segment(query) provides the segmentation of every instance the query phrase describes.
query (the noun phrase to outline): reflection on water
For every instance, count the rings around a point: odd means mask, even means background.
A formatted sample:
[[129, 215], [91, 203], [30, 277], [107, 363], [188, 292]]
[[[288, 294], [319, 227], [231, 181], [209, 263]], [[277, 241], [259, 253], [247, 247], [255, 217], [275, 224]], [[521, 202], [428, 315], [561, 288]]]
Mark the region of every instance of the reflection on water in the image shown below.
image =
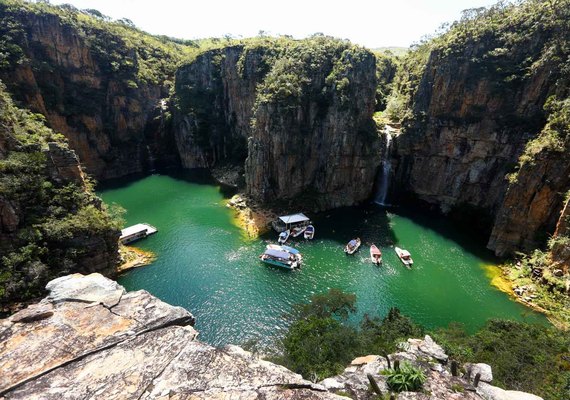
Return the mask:
[[[153, 251], [158, 257], [153, 265], [128, 272], [118, 280], [129, 290], [145, 289], [167, 302], [188, 308], [197, 318], [196, 326], [202, 339], [212, 344], [241, 343], [253, 338], [267, 344], [287, 327], [285, 316], [293, 304], [307, 301], [313, 293], [321, 293], [333, 287], [357, 294], [358, 315], [352, 320], [357, 321], [366, 313], [372, 316], [384, 316], [391, 307], [396, 306], [415, 321], [428, 327], [444, 326], [453, 321], [463, 322], [472, 331], [492, 317], [546, 321], [543, 317], [510, 300], [507, 296], [490, 285], [483, 266], [494, 263], [490, 254], [466, 234], [458, 231], [443, 218], [423, 215], [397, 208], [388, 210], [375, 205], [340, 209], [312, 216], [316, 227], [315, 241], [293, 240], [292, 244], [304, 254], [304, 267], [298, 271], [287, 271], [262, 264], [258, 259], [266, 244], [275, 241], [276, 234], [272, 233], [257, 240], [247, 242], [232, 221], [232, 211], [223, 206], [221, 189], [204, 177], [170, 176], [154, 175], [134, 181], [120, 182], [101, 190], [101, 194], [107, 203], [118, 203], [127, 210], [127, 223], [149, 222], [160, 230], [157, 234], [138, 243], [141, 248]], [[410, 250], [414, 259], [413, 270], [405, 269], [393, 250], [394, 245]], [[355, 236], [362, 238], [363, 246], [354, 256], [346, 256], [342, 247]], [[369, 262], [369, 247], [374, 242], [383, 252], [383, 264], [378, 267]]]

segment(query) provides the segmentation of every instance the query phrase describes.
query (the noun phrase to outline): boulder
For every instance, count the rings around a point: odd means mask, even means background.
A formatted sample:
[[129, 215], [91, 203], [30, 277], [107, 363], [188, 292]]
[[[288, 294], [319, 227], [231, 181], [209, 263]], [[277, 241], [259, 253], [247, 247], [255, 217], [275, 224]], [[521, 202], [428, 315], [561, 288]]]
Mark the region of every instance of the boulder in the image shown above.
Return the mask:
[[470, 364], [472, 363], [468, 363], [464, 365], [466, 372], [466, 378], [473, 380], [478, 373], [480, 374], [480, 382], [485, 382], [489, 383], [493, 381], [492, 369], [490, 365], [482, 363]]
[[89, 275], [76, 274], [64, 276], [50, 281], [45, 287], [50, 293], [47, 299], [53, 303], [68, 301], [89, 302], [100, 303], [108, 307], [115, 306], [126, 292], [124, 288], [115, 282], [104, 277], [98, 273], [94, 273]]
[[482, 381], [477, 388], [477, 392], [483, 399], [488, 400], [543, 400], [541, 397], [528, 393], [517, 391], [511, 391], [502, 389], [488, 384]]

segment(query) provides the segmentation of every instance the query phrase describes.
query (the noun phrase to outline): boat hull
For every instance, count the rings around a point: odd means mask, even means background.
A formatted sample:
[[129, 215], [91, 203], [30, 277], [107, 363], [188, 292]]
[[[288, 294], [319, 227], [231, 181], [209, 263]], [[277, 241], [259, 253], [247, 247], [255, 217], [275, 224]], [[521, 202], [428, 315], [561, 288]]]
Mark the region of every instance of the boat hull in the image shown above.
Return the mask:
[[261, 258], [261, 261], [267, 264], [285, 269], [289, 270], [293, 270], [297, 268], [298, 264], [295, 262], [291, 264], [288, 264], [280, 262], [275, 260], [269, 259], [265, 259]]
[[315, 231], [314, 226], [310, 225], [309, 225], [305, 231], [304, 234], [304, 238], [310, 240], [312, 240], [314, 237]]
[[408, 258], [406, 258], [406, 254], [407, 252], [403, 249], [396, 247], [395, 250], [398, 256], [402, 262], [407, 268], [411, 268], [412, 264], [413, 266], [413, 261], [411, 257], [409, 256], [409, 252], [408, 254]]
[[370, 255], [372, 263], [378, 265], [382, 263], [382, 254], [380, 250], [374, 245], [372, 245], [370, 249]]

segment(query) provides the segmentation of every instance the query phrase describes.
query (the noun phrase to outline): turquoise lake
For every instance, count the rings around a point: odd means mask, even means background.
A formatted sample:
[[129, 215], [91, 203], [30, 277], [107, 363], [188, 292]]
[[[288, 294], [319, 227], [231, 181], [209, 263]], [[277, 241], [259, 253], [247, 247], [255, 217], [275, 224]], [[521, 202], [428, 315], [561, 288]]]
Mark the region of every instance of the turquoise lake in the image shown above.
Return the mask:
[[[517, 303], [491, 285], [485, 267], [496, 262], [489, 251], [443, 217], [426, 215], [413, 210], [395, 207], [386, 209], [376, 205], [345, 208], [310, 216], [316, 227], [315, 240], [293, 239], [289, 244], [299, 249], [304, 255], [304, 267], [297, 271], [286, 271], [261, 263], [258, 258], [267, 244], [276, 242], [277, 235], [274, 231], [259, 239], [249, 239], [235, 223], [234, 212], [226, 207], [224, 191], [209, 180], [190, 173], [171, 175], [154, 175], [134, 180], [116, 182], [98, 190], [106, 204], [117, 203], [127, 210], [125, 218], [128, 225], [146, 221], [158, 228], [159, 233], [136, 243], [137, 247], [154, 252], [158, 257], [152, 265], [132, 270], [121, 276], [118, 281], [129, 290], [144, 289], [168, 303], [185, 307], [194, 314], [201, 339], [213, 345], [238, 344], [253, 340], [268, 345], [287, 328], [286, 316], [293, 304], [308, 301], [312, 294], [324, 292], [333, 287], [357, 294], [358, 313], [351, 319], [356, 323], [365, 313], [371, 316], [384, 316], [390, 308], [396, 306], [406, 315], [428, 328], [445, 326], [454, 320], [463, 323], [472, 332], [490, 318], [504, 318], [546, 323], [546, 318]], [[411, 252], [414, 259], [413, 270], [406, 269], [393, 251], [394, 244]], [[343, 248], [347, 241], [357, 236], [363, 240], [363, 247], [353, 256], [344, 255]], [[369, 245], [374, 242], [383, 252], [383, 266], [377, 267], [369, 261]]]

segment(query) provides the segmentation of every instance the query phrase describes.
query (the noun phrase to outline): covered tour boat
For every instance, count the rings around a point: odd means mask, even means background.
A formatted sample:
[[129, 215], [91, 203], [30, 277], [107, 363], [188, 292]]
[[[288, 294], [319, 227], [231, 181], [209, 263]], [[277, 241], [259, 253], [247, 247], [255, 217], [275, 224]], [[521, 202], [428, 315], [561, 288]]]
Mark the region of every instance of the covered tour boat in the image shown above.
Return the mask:
[[260, 254], [260, 260], [265, 263], [286, 269], [291, 270], [295, 269], [300, 267], [300, 263], [297, 256], [283, 249], [279, 250], [274, 248], [269, 248], [269, 246], [261, 256]]

